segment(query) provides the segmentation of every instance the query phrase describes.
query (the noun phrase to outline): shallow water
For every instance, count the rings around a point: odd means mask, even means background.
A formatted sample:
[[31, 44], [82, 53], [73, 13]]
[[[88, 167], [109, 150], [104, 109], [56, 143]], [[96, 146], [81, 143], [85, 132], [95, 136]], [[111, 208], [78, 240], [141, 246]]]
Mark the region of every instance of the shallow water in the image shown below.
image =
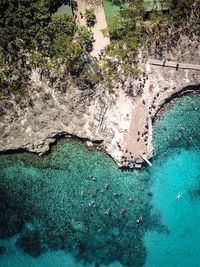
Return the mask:
[[[200, 262], [199, 250], [200, 246], [199, 236], [200, 232], [198, 225], [200, 215], [200, 155], [199, 146], [200, 134], [198, 130], [200, 119], [200, 97], [186, 96], [174, 103], [161, 121], [156, 123], [154, 135], [155, 139], [155, 156], [152, 168], [147, 168], [141, 172], [137, 171], [129, 172], [119, 170], [110, 157], [93, 149], [88, 151], [81, 143], [62, 140], [53, 148], [52, 153], [41, 159], [34, 155], [26, 153], [0, 156], [0, 225], [0, 246], [3, 245], [8, 250], [0, 256], [0, 267], [31, 266], [35, 267], [46, 266], [80, 267], [87, 266], [108, 266], [112, 267], [127, 266], [135, 267], [144, 266], [148, 267], [159, 266], [194, 267], [199, 266]], [[135, 221], [142, 215], [143, 222], [139, 227]], [[182, 197], [178, 200], [174, 199], [180, 191]]]
[[[147, 196], [148, 183], [145, 175], [137, 177], [136, 173], [120, 171], [110, 157], [94, 150], [86, 150], [83, 145], [76, 142], [61, 141], [54, 148], [52, 152], [42, 160], [28, 154], [21, 154], [1, 157], [1, 172], [0, 187], [3, 194], [4, 208], [2, 215], [7, 219], [2, 221], [1, 236], [5, 238], [18, 234], [16, 243], [18, 248], [35, 258], [50, 250], [62, 250], [69, 253], [80, 262], [84, 261], [84, 266], [91, 263], [108, 264], [118, 261], [127, 266], [142, 266], [145, 260], [146, 252], [142, 240], [145, 229], [156, 228], [151, 220], [150, 211], [148, 204], [149, 200]], [[142, 213], [147, 220], [141, 228], [136, 225], [135, 221]], [[136, 258], [139, 253], [140, 257]], [[6, 252], [2, 257], [6, 256]]]
[[[152, 214], [158, 210], [161, 211], [161, 222], [168, 227], [168, 233], [164, 234], [156, 232], [147, 232], [144, 237], [145, 243], [147, 247], [148, 255], [145, 267], [160, 266], [180, 266], [184, 267], [191, 266], [200, 266], [200, 257], [199, 253], [200, 245], [200, 230], [199, 226], [200, 218], [200, 149], [192, 150], [172, 151], [170, 156], [166, 157], [159, 161], [160, 165], [155, 165], [152, 169], [154, 181], [152, 185], [152, 189], [154, 193], [152, 200], [153, 207]], [[176, 199], [179, 192], [181, 195], [180, 199]]]
[[[168, 267], [177, 267], [200, 266], [200, 230], [199, 226], [200, 216], [200, 134], [199, 130], [200, 120], [200, 98], [187, 96], [176, 101], [165, 115], [163, 119], [155, 125], [155, 137], [156, 157], [150, 173], [152, 180], [152, 189], [154, 193], [152, 199], [153, 208], [151, 212], [156, 214], [158, 210], [161, 212], [161, 221], [168, 229], [168, 234], [164, 234], [153, 231], [148, 231], [145, 233], [144, 240], [147, 250], [147, 258], [145, 267], [155, 267], [159, 266]], [[177, 199], [179, 192], [181, 197]]]

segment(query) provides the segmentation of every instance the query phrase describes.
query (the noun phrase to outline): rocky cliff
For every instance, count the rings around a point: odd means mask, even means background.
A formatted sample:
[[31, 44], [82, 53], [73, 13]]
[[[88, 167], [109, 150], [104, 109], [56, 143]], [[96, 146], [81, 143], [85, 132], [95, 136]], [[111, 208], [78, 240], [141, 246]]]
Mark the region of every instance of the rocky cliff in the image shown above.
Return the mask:
[[[182, 68], [181, 63], [191, 63], [197, 66], [200, 62], [200, 49], [198, 43], [190, 42], [190, 40], [184, 39], [184, 46], [180, 41], [181, 48], [180, 53], [176, 53], [173, 50], [166, 53], [165, 58], [155, 64], [150, 60], [145, 60], [141, 59], [140, 66], [143, 71], [142, 76], [138, 79], [131, 78], [122, 83], [117, 81], [113, 92], [110, 92], [100, 85], [93, 90], [81, 91], [74, 87], [66, 86], [66, 90], [60, 91], [51, 86], [48, 81], [42, 80], [37, 71], [33, 71], [31, 75], [32, 85], [33, 90], [30, 91], [28, 96], [21, 102], [17, 103], [15, 98], [7, 99], [3, 99], [1, 107], [2, 111], [2, 115], [0, 119], [0, 132], [1, 136], [0, 145], [0, 151], [15, 150], [20, 148], [41, 154], [49, 150], [49, 144], [53, 143], [58, 136], [78, 137], [86, 141], [101, 143], [101, 147], [107, 151], [120, 166], [128, 166], [130, 162], [141, 162], [141, 155], [145, 154], [147, 157], [151, 157], [153, 153], [152, 136], [152, 123], [158, 111], [170, 98], [175, 97], [186, 90], [199, 90], [200, 78], [200, 70], [193, 68]], [[130, 96], [128, 92], [131, 88], [133, 92], [139, 88], [143, 94]], [[127, 152], [131, 155], [131, 159], [124, 161], [123, 159], [127, 157]], [[167, 66], [166, 62], [173, 62], [172, 66]]]

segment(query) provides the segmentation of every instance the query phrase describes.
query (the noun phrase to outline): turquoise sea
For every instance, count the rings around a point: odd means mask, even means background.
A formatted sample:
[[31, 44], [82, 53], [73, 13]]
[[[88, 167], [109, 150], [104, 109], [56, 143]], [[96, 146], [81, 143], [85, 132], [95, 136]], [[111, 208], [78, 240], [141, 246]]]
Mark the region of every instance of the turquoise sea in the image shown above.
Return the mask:
[[[36, 155], [28, 153], [8, 154], [0, 155], [0, 267], [120, 267], [124, 266], [131, 267], [195, 267], [200, 266], [200, 135], [199, 127], [200, 123], [200, 97], [196, 95], [179, 98], [170, 105], [161, 120], [156, 122], [154, 128], [154, 143], [155, 151], [152, 167], [146, 167], [139, 171], [123, 171], [118, 168], [109, 156], [94, 149], [88, 149], [80, 142], [63, 139], [57, 142], [49, 154], [41, 158]], [[135, 223], [139, 218], [140, 224]]]

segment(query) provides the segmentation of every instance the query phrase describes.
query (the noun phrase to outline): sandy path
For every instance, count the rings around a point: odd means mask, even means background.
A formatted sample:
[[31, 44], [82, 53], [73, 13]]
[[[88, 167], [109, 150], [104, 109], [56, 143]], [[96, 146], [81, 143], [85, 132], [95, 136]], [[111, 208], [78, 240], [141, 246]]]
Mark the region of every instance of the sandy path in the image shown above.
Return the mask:
[[90, 29], [92, 30], [95, 41], [93, 44], [93, 50], [91, 53], [92, 56], [98, 57], [99, 53], [110, 41], [108, 37], [104, 37], [104, 36], [101, 31], [103, 29], [107, 28], [107, 26], [105, 14], [104, 9], [102, 3], [101, 3], [98, 5], [90, 5], [84, 0], [78, 0], [77, 3], [77, 10], [74, 12], [76, 16], [76, 19], [80, 26], [81, 25], [86, 25], [86, 23], [84, 17], [85, 10], [92, 7], [93, 9], [94, 7], [96, 17], [96, 21], [95, 25]]

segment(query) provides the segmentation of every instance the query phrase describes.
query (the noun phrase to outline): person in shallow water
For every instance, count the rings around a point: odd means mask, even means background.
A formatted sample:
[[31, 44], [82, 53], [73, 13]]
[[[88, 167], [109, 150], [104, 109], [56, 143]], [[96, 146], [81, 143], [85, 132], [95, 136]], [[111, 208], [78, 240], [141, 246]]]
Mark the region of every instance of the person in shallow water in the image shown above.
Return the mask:
[[141, 225], [143, 222], [143, 217], [141, 215], [136, 221], [137, 226], [138, 225]]
[[175, 199], [178, 200], [181, 198], [181, 193], [179, 192], [176, 197]]

